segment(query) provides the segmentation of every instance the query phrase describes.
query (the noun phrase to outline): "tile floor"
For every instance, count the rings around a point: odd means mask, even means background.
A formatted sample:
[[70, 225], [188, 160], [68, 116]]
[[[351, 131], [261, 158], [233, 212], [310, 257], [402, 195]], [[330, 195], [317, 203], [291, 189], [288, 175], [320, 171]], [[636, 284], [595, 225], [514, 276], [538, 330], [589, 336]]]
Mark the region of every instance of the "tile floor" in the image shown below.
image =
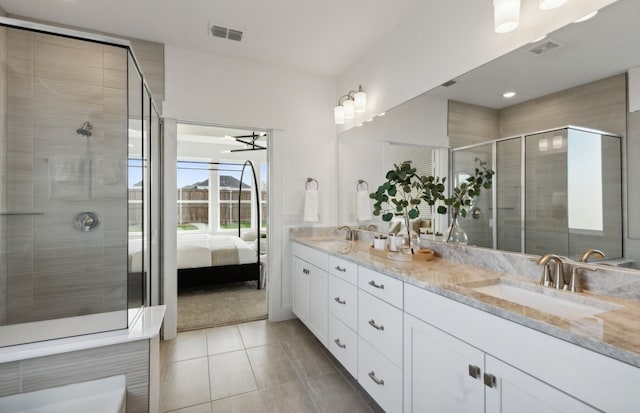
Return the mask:
[[161, 411], [177, 413], [288, 412], [304, 413], [345, 412], [384, 412], [329, 353], [298, 319], [274, 323], [264, 320], [228, 326], [179, 333], [176, 339], [161, 343]]

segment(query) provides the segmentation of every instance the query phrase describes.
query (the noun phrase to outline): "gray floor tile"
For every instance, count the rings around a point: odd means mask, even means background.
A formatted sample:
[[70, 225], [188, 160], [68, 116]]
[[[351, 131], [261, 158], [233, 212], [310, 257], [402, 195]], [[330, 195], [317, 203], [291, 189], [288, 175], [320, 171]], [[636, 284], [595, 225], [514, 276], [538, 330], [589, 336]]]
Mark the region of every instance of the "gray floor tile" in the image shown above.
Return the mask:
[[262, 389], [276, 386], [299, 379], [296, 373], [290, 362], [289, 358], [279, 343], [247, 349], [247, 354], [253, 370], [258, 388]]
[[212, 402], [213, 413], [262, 413], [266, 412], [260, 393], [256, 391], [218, 400]]
[[178, 361], [185, 360], [207, 356], [207, 351], [206, 330], [196, 330], [192, 331], [179, 333], [176, 338], [172, 340], [164, 341], [161, 349], [161, 353], [166, 351], [166, 355], [161, 354], [162, 357], [170, 361]]
[[317, 376], [337, 371], [335, 367], [329, 359], [324, 353], [315, 339], [304, 339], [292, 341], [283, 342], [282, 345], [299, 377], [302, 378]]
[[325, 413], [337, 413], [341, 412], [348, 413], [370, 413], [371, 409], [366, 402], [342, 375], [338, 372], [328, 374], [309, 378], [304, 381], [308, 392], [320, 412]]
[[281, 342], [310, 338], [314, 337], [313, 335], [300, 320], [296, 318], [296, 319], [289, 320], [278, 322], [272, 324], [273, 329], [276, 331], [277, 339]]
[[238, 325], [239, 330], [245, 347], [246, 348], [254, 347], [269, 344], [277, 343], [278, 339], [277, 334], [273, 326], [274, 323], [270, 322], [267, 320], [260, 320], [251, 322]]
[[215, 400], [248, 392], [258, 390], [251, 367], [245, 351], [238, 351], [209, 356], [209, 370], [211, 385], [211, 400]]
[[208, 354], [219, 354], [227, 352], [240, 350], [244, 349], [242, 339], [238, 328], [235, 324], [230, 326], [225, 326], [208, 329], [206, 331], [207, 344]]
[[169, 413], [212, 413], [212, 407], [210, 402], [206, 403], [181, 409], [172, 411]]
[[294, 381], [272, 388], [259, 391], [264, 404], [264, 412], [316, 413], [317, 411], [314, 406], [313, 402], [301, 381]]
[[167, 370], [166, 377], [162, 386], [161, 405], [161, 410], [165, 412], [195, 405], [206, 403], [211, 400], [210, 395], [208, 359], [205, 357], [175, 362], [170, 364]]

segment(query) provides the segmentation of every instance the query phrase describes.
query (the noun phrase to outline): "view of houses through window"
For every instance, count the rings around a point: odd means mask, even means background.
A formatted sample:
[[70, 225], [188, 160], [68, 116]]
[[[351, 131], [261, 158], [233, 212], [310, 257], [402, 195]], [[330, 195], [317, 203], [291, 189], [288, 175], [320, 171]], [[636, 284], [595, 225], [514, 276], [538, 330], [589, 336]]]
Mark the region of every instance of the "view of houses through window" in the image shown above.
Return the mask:
[[[256, 194], [251, 167], [247, 165], [242, 175], [243, 165], [249, 160], [254, 167], [259, 190], [261, 230], [264, 234], [268, 216], [268, 199], [266, 150], [258, 148], [266, 148], [266, 137], [251, 131], [197, 125], [179, 124], [178, 131], [177, 194], [177, 231], [201, 231], [213, 233], [237, 231], [239, 223], [243, 230], [255, 230], [257, 210]], [[247, 134], [258, 137], [246, 139]]]

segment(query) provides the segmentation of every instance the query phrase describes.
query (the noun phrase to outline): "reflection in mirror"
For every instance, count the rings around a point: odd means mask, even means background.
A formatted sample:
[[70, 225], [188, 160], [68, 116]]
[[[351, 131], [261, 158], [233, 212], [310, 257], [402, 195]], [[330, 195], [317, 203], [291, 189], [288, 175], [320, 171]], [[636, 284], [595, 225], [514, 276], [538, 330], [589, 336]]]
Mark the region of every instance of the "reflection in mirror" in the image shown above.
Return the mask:
[[[469, 237], [469, 244], [487, 247], [498, 246], [504, 250], [540, 255], [552, 252], [578, 261], [583, 253], [595, 245], [609, 258], [618, 258], [622, 256], [620, 137], [589, 130], [570, 127], [520, 137], [483, 143], [452, 150], [452, 169], [454, 181], [465, 178], [475, 169], [484, 167], [488, 164], [497, 165], [496, 182], [492, 189], [481, 193], [475, 201], [470, 214], [459, 220]], [[524, 215], [520, 209], [524, 203]], [[498, 206], [494, 212], [493, 204]]]
[[[383, 168], [384, 172], [392, 169], [394, 165], [400, 165], [405, 161], [410, 160], [412, 165], [416, 170], [417, 175], [424, 176], [435, 175], [434, 169], [436, 153], [437, 149], [432, 147], [404, 144], [392, 142], [386, 142], [384, 146], [384, 155]], [[419, 219], [422, 221], [417, 223], [418, 227], [431, 231], [435, 228], [434, 219], [436, 214], [434, 208], [423, 202], [418, 207], [420, 212]], [[371, 192], [376, 191], [373, 187]]]

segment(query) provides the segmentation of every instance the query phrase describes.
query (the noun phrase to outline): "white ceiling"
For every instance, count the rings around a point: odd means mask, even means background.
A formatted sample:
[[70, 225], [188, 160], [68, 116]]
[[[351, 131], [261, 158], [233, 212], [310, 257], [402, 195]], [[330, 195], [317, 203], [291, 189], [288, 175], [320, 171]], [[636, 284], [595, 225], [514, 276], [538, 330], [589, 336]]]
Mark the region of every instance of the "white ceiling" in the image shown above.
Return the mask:
[[[449, 87], [439, 87], [428, 93], [431, 95], [492, 108], [499, 109], [583, 84], [625, 72], [630, 68], [640, 66], [640, 48], [638, 44], [640, 37], [640, 0], [621, 0], [604, 8], [591, 20], [581, 23], [570, 24], [550, 34], [543, 40], [522, 47], [455, 79], [457, 83]], [[548, 40], [559, 42], [562, 47], [540, 56], [532, 55], [528, 50]], [[514, 98], [504, 99], [501, 94], [512, 89], [517, 93]]]
[[[290, 0], [0, 0], [0, 6], [13, 17], [19, 16], [163, 43], [168, 45], [252, 61], [283, 66], [307, 73], [332, 76], [339, 76], [359, 57], [394, 28], [418, 6], [428, 0], [318, 0], [312, 1]], [[208, 35], [208, 23], [243, 31], [243, 38], [241, 42], [217, 38]]]

